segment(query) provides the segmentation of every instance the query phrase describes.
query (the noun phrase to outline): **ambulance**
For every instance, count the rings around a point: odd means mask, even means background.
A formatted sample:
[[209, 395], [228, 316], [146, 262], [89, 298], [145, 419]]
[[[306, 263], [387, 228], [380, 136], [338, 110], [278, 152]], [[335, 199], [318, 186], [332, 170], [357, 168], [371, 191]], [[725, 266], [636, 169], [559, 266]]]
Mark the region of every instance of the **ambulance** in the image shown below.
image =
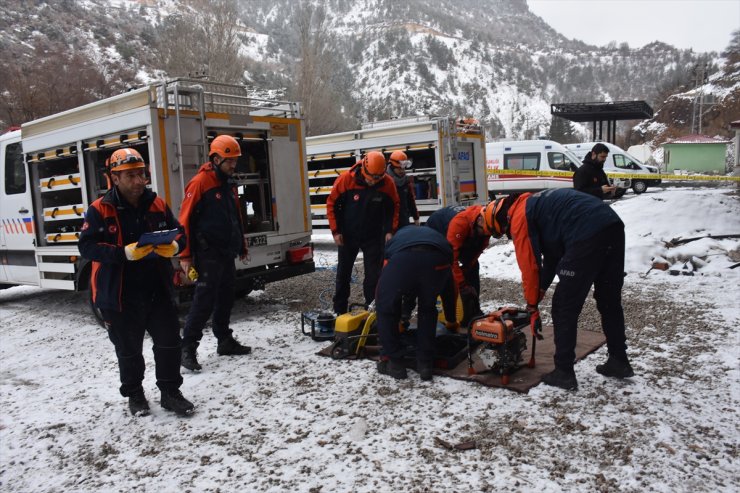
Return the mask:
[[413, 179], [416, 202], [422, 224], [436, 210], [444, 206], [483, 204], [487, 201], [484, 134], [476, 121], [472, 120], [425, 116], [368, 123], [358, 130], [317, 136], [307, 137], [308, 190], [310, 197], [313, 229], [327, 229], [326, 201], [336, 177], [359, 161], [367, 151], [382, 151], [387, 159], [394, 150], [403, 150], [412, 162], [407, 174]]
[[[83, 291], [89, 288], [91, 263], [81, 257], [77, 245], [87, 206], [111, 187], [103, 163], [117, 149], [129, 146], [139, 151], [147, 163], [151, 189], [164, 199], [177, 217], [186, 185], [208, 158], [209, 143], [218, 134], [229, 134], [239, 141], [242, 151], [234, 177], [247, 227], [245, 237], [250, 251], [246, 263], [236, 259], [237, 274], [236, 293], [240, 297], [268, 283], [314, 271], [303, 118], [300, 103], [252, 98], [244, 86], [185, 79], [175, 79], [154, 83], [126, 93], [23, 124], [20, 129], [0, 135], [0, 172], [3, 178], [0, 194], [0, 285], [5, 287], [19, 284], [58, 289]], [[183, 285], [179, 292], [182, 301], [193, 294], [182, 275], [172, 281]]]

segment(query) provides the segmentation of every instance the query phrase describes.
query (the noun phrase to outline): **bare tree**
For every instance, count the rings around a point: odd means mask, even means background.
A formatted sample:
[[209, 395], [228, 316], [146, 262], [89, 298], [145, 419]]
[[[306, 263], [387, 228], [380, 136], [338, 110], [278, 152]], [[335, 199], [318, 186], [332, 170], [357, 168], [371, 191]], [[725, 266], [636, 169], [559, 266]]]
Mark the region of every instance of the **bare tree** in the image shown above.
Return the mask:
[[351, 117], [344, 115], [337, 95], [347, 89], [338, 90], [334, 83], [337, 66], [337, 55], [331, 48], [331, 39], [328, 29], [328, 23], [325, 9], [319, 4], [315, 5], [307, 1], [302, 1], [295, 10], [294, 19], [298, 41], [298, 61], [295, 67], [293, 97], [302, 102], [305, 110], [307, 135], [314, 135], [333, 132], [346, 128]]
[[242, 82], [247, 60], [239, 52], [241, 44], [239, 37], [238, 10], [234, 0], [188, 0], [182, 13], [170, 16], [163, 23], [158, 41], [159, 61], [162, 69], [171, 76], [183, 76], [203, 74], [213, 81], [227, 82]]
[[31, 54], [20, 55], [0, 73], [0, 121], [7, 125], [17, 125], [122, 92], [128, 86], [134, 83], [135, 74], [126, 67], [99, 65], [85, 54], [61, 45], [42, 46], [38, 45]]

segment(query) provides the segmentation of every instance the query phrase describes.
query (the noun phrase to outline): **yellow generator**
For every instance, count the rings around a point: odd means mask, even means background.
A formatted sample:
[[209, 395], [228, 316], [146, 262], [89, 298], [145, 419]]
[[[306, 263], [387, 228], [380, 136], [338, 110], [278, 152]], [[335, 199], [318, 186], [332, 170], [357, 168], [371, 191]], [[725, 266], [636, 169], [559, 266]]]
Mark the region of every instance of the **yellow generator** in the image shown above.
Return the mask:
[[351, 357], [356, 358], [363, 357], [368, 338], [373, 338], [377, 340], [377, 336], [376, 315], [373, 302], [367, 310], [363, 304], [352, 304], [348, 313], [337, 316], [334, 326], [334, 332], [335, 340], [330, 349], [332, 358], [337, 359], [342, 359]]

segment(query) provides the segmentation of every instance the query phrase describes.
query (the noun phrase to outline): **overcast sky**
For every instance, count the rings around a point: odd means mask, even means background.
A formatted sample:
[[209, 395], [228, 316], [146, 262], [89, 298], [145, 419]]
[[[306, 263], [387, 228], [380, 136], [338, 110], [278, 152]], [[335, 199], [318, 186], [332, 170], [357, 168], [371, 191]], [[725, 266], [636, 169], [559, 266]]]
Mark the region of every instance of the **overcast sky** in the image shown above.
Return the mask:
[[604, 45], [612, 41], [629, 43], [630, 47], [637, 48], [656, 40], [661, 41], [682, 49], [691, 48], [696, 52], [723, 51], [729, 43], [731, 31], [740, 29], [740, 0], [527, 0], [531, 11], [542, 18], [557, 31], [569, 38], [579, 39], [590, 44]]

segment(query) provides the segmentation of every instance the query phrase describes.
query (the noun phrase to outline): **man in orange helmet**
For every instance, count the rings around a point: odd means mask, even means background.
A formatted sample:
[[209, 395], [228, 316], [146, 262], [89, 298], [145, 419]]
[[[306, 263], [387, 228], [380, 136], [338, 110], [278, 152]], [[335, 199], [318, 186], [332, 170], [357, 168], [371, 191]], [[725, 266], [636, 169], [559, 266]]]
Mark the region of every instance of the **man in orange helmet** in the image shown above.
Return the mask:
[[[473, 317], [482, 313], [479, 304], [480, 283], [478, 258], [488, 246], [491, 233], [484, 220], [484, 216], [492, 208], [492, 203], [485, 206], [475, 205], [467, 207], [461, 206], [450, 206], [439, 209], [432, 214], [425, 225], [434, 229], [446, 237], [453, 250], [452, 275], [441, 296], [448, 330], [457, 330], [461, 325], [466, 326]], [[456, 320], [456, 302], [459, 294], [462, 300], [464, 312], [461, 320]]]
[[574, 369], [578, 319], [591, 287], [601, 319], [609, 354], [606, 362], [596, 366], [596, 371], [604, 376], [620, 379], [632, 377], [634, 372], [628, 360], [621, 294], [624, 281], [624, 263], [625, 247], [624, 224], [614, 210], [597, 198], [572, 189], [553, 189], [533, 194], [512, 195], [506, 198], [492, 216], [488, 216], [489, 227], [497, 238], [506, 233], [513, 241], [518, 265], [521, 271], [524, 294], [534, 331], [537, 326], [541, 327], [538, 304], [556, 275], [559, 279], [552, 302], [555, 350], [554, 359], [555, 369], [542, 377], [545, 384], [568, 390], [576, 390], [578, 385]]
[[410, 224], [410, 217], [413, 217], [415, 225], [419, 226], [419, 215], [416, 204], [413, 181], [412, 177], [407, 175], [407, 170], [411, 168], [412, 163], [408, 158], [405, 152], [397, 150], [392, 152], [389, 158], [387, 168], [387, 174], [394, 181], [399, 198], [399, 220], [398, 229]]
[[251, 353], [251, 348], [236, 341], [229, 326], [234, 297], [236, 257], [246, 258], [247, 248], [244, 238], [245, 229], [236, 186], [231, 179], [236, 169], [238, 158], [242, 155], [240, 146], [236, 139], [228, 135], [219, 135], [211, 142], [209, 154], [210, 161], [201, 166], [198, 172], [187, 185], [180, 213], [180, 221], [185, 229], [188, 241], [181, 255], [180, 266], [187, 275], [193, 262], [198, 276], [195, 287], [194, 299], [188, 314], [183, 332], [182, 365], [192, 371], [200, 371], [202, 367], [197, 359], [197, 351], [206, 322], [212, 314], [212, 331], [218, 341], [217, 355], [245, 355]]
[[[194, 405], [183, 397], [179, 389], [183, 381], [180, 372], [180, 344], [179, 323], [175, 306], [172, 280], [174, 271], [170, 259], [186, 244], [182, 228], [164, 201], [147, 188], [146, 164], [136, 149], [124, 148], [115, 151], [106, 162], [112, 186], [104, 196], [94, 201], [86, 212], [78, 246], [83, 257], [92, 260], [91, 288], [93, 293], [93, 302], [100, 311], [117, 356], [121, 383], [120, 393], [129, 399], [129, 410], [135, 416], [149, 415], [150, 409], [142, 385], [146, 365], [142, 353], [145, 330], [152, 337], [157, 383], [161, 393], [161, 406], [180, 415], [193, 414]], [[160, 230], [181, 230], [173, 242], [154, 246], [150, 244], [138, 246], [138, 242], [143, 233]]]
[[382, 153], [372, 150], [351, 168], [338, 176], [334, 183], [326, 204], [330, 228], [335, 242], [338, 248], [338, 259], [335, 294], [333, 300], [333, 308], [336, 314], [347, 313], [350, 293], [350, 283], [353, 266], [360, 249], [363, 253], [365, 274], [363, 285], [365, 304], [369, 305], [375, 299], [375, 291], [383, 261], [384, 246], [398, 227], [399, 199], [394, 183], [386, 174], [386, 160]]

